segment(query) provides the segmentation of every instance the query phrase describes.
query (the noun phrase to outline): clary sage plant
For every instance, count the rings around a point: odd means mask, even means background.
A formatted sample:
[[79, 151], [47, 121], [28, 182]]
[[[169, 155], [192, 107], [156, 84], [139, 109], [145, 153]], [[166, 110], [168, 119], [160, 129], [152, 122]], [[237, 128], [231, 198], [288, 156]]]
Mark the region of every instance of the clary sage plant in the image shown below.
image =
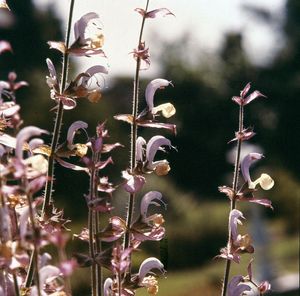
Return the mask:
[[[49, 88], [49, 97], [53, 100], [54, 122], [53, 130], [49, 131], [33, 126], [24, 127], [16, 97], [19, 89], [29, 85], [24, 81], [18, 81], [16, 73], [10, 71], [7, 80], [0, 80], [0, 199], [0, 295], [62, 296], [72, 294], [70, 279], [75, 269], [86, 268], [90, 269], [90, 295], [99, 296], [135, 295], [138, 288], [145, 288], [149, 295], [156, 295], [158, 291], [158, 276], [165, 273], [164, 265], [158, 258], [150, 257], [141, 262], [136, 273], [132, 272], [132, 257], [145, 241], [160, 241], [165, 237], [164, 218], [161, 213], [149, 214], [149, 206], [167, 208], [163, 196], [156, 188], [146, 193], [142, 191], [149, 175], [154, 173], [158, 178], [168, 174], [171, 166], [167, 159], [157, 159], [157, 151], [175, 150], [167, 135], [176, 133], [176, 125], [165, 121], [175, 114], [176, 110], [172, 103], [155, 104], [155, 94], [159, 90], [173, 85], [171, 81], [161, 78], [150, 80], [143, 95], [139, 92], [141, 71], [150, 68], [150, 50], [143, 36], [147, 21], [158, 17], [175, 16], [166, 8], [149, 9], [149, 0], [146, 0], [145, 8], [134, 9], [141, 16], [141, 25], [136, 47], [131, 52], [135, 65], [135, 70], [131, 114], [117, 114], [112, 120], [122, 121], [130, 125], [130, 156], [127, 167], [121, 171], [119, 184], [113, 184], [102, 170], [114, 162], [109, 153], [115, 149], [124, 149], [122, 143], [110, 143], [106, 123], [99, 122], [91, 136], [88, 131], [88, 124], [81, 119], [74, 122], [68, 127], [66, 139], [60, 139], [64, 113], [77, 108], [77, 99], [85, 99], [95, 104], [102, 98], [103, 76], [109, 74], [106, 64], [95, 65], [70, 77], [67, 70], [71, 67], [69, 57], [101, 56], [105, 61], [106, 56], [103, 50], [104, 34], [101, 20], [96, 12], [89, 12], [73, 22], [73, 12], [76, 8], [75, 0], [70, 0], [70, 4], [65, 41], [48, 41], [50, 49], [58, 51], [62, 56], [62, 70], [59, 75], [54, 64], [49, 58], [44, 62], [49, 71], [45, 83]], [[222, 294], [231, 296], [263, 294], [271, 288], [268, 282], [256, 283], [252, 276], [252, 259], [248, 266], [247, 275], [237, 275], [230, 278], [231, 262], [239, 263], [242, 253], [255, 253], [249, 234], [239, 234], [238, 225], [246, 218], [236, 205], [240, 202], [256, 203], [272, 208], [270, 200], [256, 198], [256, 190], [270, 190], [274, 184], [272, 178], [265, 173], [255, 180], [249, 175], [252, 163], [263, 158], [262, 154], [254, 152], [241, 159], [242, 143], [254, 137], [252, 128], [244, 128], [244, 107], [256, 99], [265, 96], [256, 90], [248, 95], [251, 84], [247, 84], [238, 97], [233, 97], [233, 101], [239, 106], [239, 128], [231, 142], [237, 142], [235, 167], [232, 186], [222, 186], [218, 189], [229, 198], [231, 205], [228, 223], [228, 241], [218, 257], [226, 259]], [[84, 197], [88, 214], [87, 220], [81, 231], [72, 238], [86, 242], [86, 251], [68, 256], [66, 246], [70, 241], [69, 220], [64, 217], [63, 212], [55, 207], [55, 169], [57, 165], [88, 175], [89, 187]], [[112, 198], [116, 189], [128, 199], [126, 217], [112, 216]], [[139, 135], [139, 127], [152, 129], [158, 133], [147, 140]], [[0, 40], [0, 54], [13, 51], [9, 41]], [[50, 245], [57, 250], [58, 257], [55, 265], [51, 255], [45, 251], [45, 247]], [[5, 0], [0, 0], [0, 9], [9, 9]], [[134, 215], [135, 204], [139, 204], [139, 212]], [[143, 99], [145, 107], [142, 111], [138, 108]], [[241, 171], [244, 182], [238, 182]], [[79, 131], [85, 136], [77, 139]], [[50, 138], [49, 143], [43, 141]]]

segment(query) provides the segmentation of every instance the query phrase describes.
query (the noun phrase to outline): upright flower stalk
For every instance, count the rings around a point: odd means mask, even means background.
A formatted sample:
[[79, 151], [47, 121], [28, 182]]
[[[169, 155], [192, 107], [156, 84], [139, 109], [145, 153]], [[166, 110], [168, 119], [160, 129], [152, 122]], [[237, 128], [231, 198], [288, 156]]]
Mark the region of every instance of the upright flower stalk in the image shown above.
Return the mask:
[[[62, 125], [64, 109], [63, 101], [60, 99], [58, 103], [55, 121], [53, 132], [50, 152], [48, 162], [49, 162], [47, 176], [47, 181], [45, 189], [44, 199], [42, 211], [42, 216], [45, 214], [46, 208], [50, 206], [52, 198], [53, 184], [54, 172], [54, 168], [55, 152], [58, 144], [61, 126]], [[62, 70], [61, 79], [60, 89], [60, 93], [63, 93], [66, 85], [67, 80], [69, 59], [69, 54], [67, 50], [63, 54]], [[70, 0], [70, 4], [68, 20], [65, 43], [67, 48], [69, 47], [72, 21], [75, 0]]]
[[[233, 195], [230, 202], [230, 212], [232, 212], [236, 207], [236, 196], [238, 185], [239, 174], [240, 168], [240, 161], [242, 145], [242, 138], [240, 137], [241, 138], [237, 138], [236, 150], [236, 154], [234, 168], [233, 181], [232, 185], [233, 191]], [[222, 296], [226, 296], [226, 294], [231, 265], [231, 260], [227, 259], [224, 274], [223, 286], [222, 291]], [[239, 108], [239, 127], [238, 134], [242, 134], [244, 123], [243, 124], [244, 112], [244, 105], [240, 103]], [[231, 248], [230, 244], [231, 240], [231, 228], [230, 221], [229, 219], [228, 228], [228, 243], [229, 253]]]
[[[139, 96], [139, 82], [140, 76], [141, 56], [137, 55], [136, 62], [136, 67], [134, 80], [134, 84], [132, 106], [132, 116], [133, 120], [131, 126], [131, 140], [130, 163], [130, 168], [131, 174], [134, 174], [134, 169], [136, 165], [136, 150], [137, 130], [138, 128], [136, 120], [138, 112]], [[128, 229], [124, 236], [124, 249], [128, 248], [130, 243], [129, 230], [130, 225], [132, 221], [132, 219], [134, 208], [135, 193], [130, 193], [129, 195], [126, 221], [126, 225]], [[142, 41], [144, 27], [146, 18], [146, 13], [142, 17], [142, 21], [137, 48], [139, 52], [139, 50], [143, 50], [143, 46]], [[145, 10], [147, 12], [149, 4], [149, 0], [147, 0]]]
[[[227, 246], [221, 250], [219, 257], [226, 259], [226, 264], [224, 274], [222, 292], [222, 296], [231, 295], [240, 295], [241, 292], [251, 290], [250, 286], [246, 284], [239, 284], [246, 281], [241, 275], [233, 278], [229, 285], [228, 284], [232, 260], [235, 264], [240, 262], [240, 253], [254, 253], [254, 249], [251, 243], [251, 238], [249, 234], [242, 235], [238, 233], [237, 225], [242, 223], [241, 218], [244, 219], [243, 213], [236, 209], [236, 201], [247, 201], [257, 203], [272, 208], [270, 200], [254, 198], [255, 185], [260, 184], [264, 190], [272, 189], [274, 182], [271, 177], [266, 174], [262, 174], [260, 178], [253, 182], [251, 180], [249, 170], [251, 164], [254, 161], [262, 158], [262, 155], [258, 153], [249, 153], [241, 162], [242, 143], [256, 135], [251, 128], [244, 128], [244, 106], [248, 104], [255, 99], [261, 97], [266, 97], [258, 91], [253, 92], [247, 96], [251, 86], [249, 82], [240, 93], [240, 97], [233, 97], [232, 100], [239, 105], [239, 127], [238, 132], [235, 133], [235, 138], [231, 141], [236, 141], [236, 154], [234, 168], [232, 187], [222, 186], [219, 187], [219, 191], [227, 195], [230, 200], [230, 211], [228, 225], [228, 239]], [[244, 183], [239, 189], [239, 179], [240, 169], [246, 183]], [[227, 295], [228, 286], [230, 288]]]

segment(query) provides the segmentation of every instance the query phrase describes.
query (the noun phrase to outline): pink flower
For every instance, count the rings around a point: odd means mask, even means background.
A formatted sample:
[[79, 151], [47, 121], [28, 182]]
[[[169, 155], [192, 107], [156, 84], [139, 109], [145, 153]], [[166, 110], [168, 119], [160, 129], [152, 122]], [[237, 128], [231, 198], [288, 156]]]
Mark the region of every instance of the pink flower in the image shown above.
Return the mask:
[[239, 105], [243, 105], [243, 106], [248, 104], [257, 98], [262, 97], [267, 97], [261, 93], [260, 92], [256, 90], [246, 97], [246, 96], [250, 89], [251, 85], [249, 82], [240, 93], [240, 97], [237, 97], [235, 96], [231, 99]]

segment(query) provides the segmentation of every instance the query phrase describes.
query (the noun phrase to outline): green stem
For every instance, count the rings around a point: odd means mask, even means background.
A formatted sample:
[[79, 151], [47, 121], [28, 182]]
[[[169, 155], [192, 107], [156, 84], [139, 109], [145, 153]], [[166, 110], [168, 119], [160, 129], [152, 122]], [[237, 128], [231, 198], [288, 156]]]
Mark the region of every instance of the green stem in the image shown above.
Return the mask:
[[[42, 211], [42, 216], [44, 216], [46, 209], [50, 206], [52, 199], [53, 186], [54, 170], [54, 166], [55, 152], [59, 141], [60, 131], [63, 119], [63, 104], [61, 100], [59, 100], [57, 113], [56, 114], [55, 123], [53, 131], [53, 135], [51, 145], [51, 150], [50, 155], [48, 161], [49, 165], [48, 163], [47, 181], [45, 189], [45, 193]], [[63, 54], [62, 73], [60, 88], [60, 93], [63, 93], [66, 85], [68, 70], [69, 59], [69, 55], [67, 51]], [[75, 0], [71, 0], [70, 4], [66, 37], [65, 44], [67, 49], [69, 47], [70, 39], [71, 28], [73, 13]]]
[[[242, 139], [238, 138], [237, 142], [236, 155], [235, 164], [234, 168], [233, 183], [232, 188], [233, 186], [234, 195], [231, 200], [230, 211], [230, 212], [236, 208], [236, 197], [238, 185], [238, 181], [240, 166], [240, 162], [242, 143]], [[230, 272], [231, 264], [231, 260], [227, 259], [224, 274], [223, 281], [222, 296], [226, 296], [227, 289]], [[241, 133], [243, 129], [243, 117], [244, 119], [243, 110], [243, 105], [240, 105], [239, 112], [239, 133]], [[231, 231], [230, 222], [228, 222], [228, 242], [227, 244], [228, 252], [230, 252], [231, 246]]]
[[15, 294], [16, 296], [20, 296], [20, 292], [18, 284], [17, 277], [15, 272], [13, 272], [13, 279]]
[[[136, 151], [137, 129], [138, 127], [136, 121], [137, 116], [138, 112], [139, 92], [139, 77], [141, 60], [140, 57], [137, 57], [135, 76], [134, 80], [133, 101], [132, 114], [133, 118], [133, 122], [131, 126], [131, 144], [130, 165], [131, 165], [130, 169], [132, 174], [134, 173], [134, 169], [136, 166]], [[135, 194], [131, 193], [129, 196], [126, 223], [126, 231], [124, 237], [124, 245], [123, 243], [124, 250], [130, 246], [130, 227], [133, 215], [134, 207]], [[142, 21], [138, 44], [138, 49], [140, 48], [142, 41], [143, 32], [146, 18], [144, 14]], [[145, 11], [145, 15], [147, 13], [149, 2], [149, 0], [147, 0]]]

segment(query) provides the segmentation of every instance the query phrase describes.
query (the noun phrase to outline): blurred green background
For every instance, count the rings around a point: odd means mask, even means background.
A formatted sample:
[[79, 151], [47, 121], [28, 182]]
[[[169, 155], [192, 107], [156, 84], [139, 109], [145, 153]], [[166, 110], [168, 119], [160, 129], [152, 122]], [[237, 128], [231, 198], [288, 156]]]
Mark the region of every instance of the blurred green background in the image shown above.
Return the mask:
[[[157, 55], [160, 62], [160, 76], [173, 81], [175, 85], [157, 93], [156, 103], [170, 101], [176, 106], [177, 112], [175, 119], [179, 132], [175, 137], [164, 132], [178, 149], [178, 152], [171, 151], [167, 156], [173, 169], [167, 177], [149, 177], [145, 190], [157, 190], [163, 193], [168, 209], [164, 215], [166, 220], [168, 256], [162, 258], [168, 266], [167, 280], [161, 279], [159, 295], [219, 295], [224, 265], [222, 260], [213, 259], [226, 243], [227, 233], [228, 201], [217, 189], [219, 185], [231, 184], [233, 165], [227, 161], [235, 144], [227, 144], [238, 127], [238, 108], [231, 100], [249, 81], [269, 98], [255, 101], [246, 108], [245, 126], [253, 126], [257, 134], [251, 141], [250, 150], [260, 149], [267, 157], [252, 170], [256, 176], [265, 171], [274, 178], [276, 186], [263, 196], [272, 200], [274, 211], [254, 205], [240, 205], [247, 219], [243, 231], [252, 233], [256, 250], [254, 265], [256, 277], [260, 280], [267, 279], [273, 283], [274, 295], [298, 295], [299, 275], [299, 165], [300, 55], [300, 0], [287, 0], [284, 13], [285, 17], [282, 26], [277, 26], [283, 35], [281, 49], [269, 64], [261, 66], [253, 65], [245, 53], [242, 32], [227, 32], [220, 51], [213, 53], [204, 53], [200, 50], [191, 63], [187, 62], [193, 33], [183, 35], [176, 41], [168, 42], [161, 40]], [[61, 56], [46, 46], [48, 40], [63, 40], [63, 30], [52, 8], [40, 11], [29, 0], [7, 1], [13, 12], [0, 11], [0, 40], [9, 40], [15, 53], [4, 53], [0, 59], [0, 79], [5, 80], [10, 70], [16, 70], [19, 79], [29, 81], [30, 87], [19, 91], [17, 98], [22, 107], [21, 114], [26, 125], [37, 125], [47, 130], [52, 131], [54, 113], [49, 111], [53, 106], [45, 80], [47, 73], [45, 60], [48, 56], [60, 69]], [[113, 114], [131, 113], [132, 76], [109, 79], [101, 101], [96, 105], [80, 100], [76, 109], [65, 113], [63, 129], [61, 139], [65, 138], [67, 126], [75, 120], [83, 120], [89, 123], [90, 135], [94, 134], [97, 122], [106, 120], [110, 133], [110, 142], [122, 142], [126, 147], [112, 153], [115, 164], [104, 172], [117, 184], [121, 181], [120, 172], [128, 166], [129, 126], [113, 119]], [[87, 212], [83, 196], [87, 191], [88, 180], [86, 176], [77, 172], [68, 171], [57, 166], [55, 198], [59, 206], [64, 208], [66, 216], [71, 219], [72, 233], [78, 233], [86, 222]], [[88, 295], [88, 278], [79, 270], [73, 280], [74, 295]], [[143, 258], [149, 255], [162, 256], [160, 243], [146, 243], [143, 251], [135, 256], [136, 269]], [[112, 214], [125, 214], [127, 195], [118, 189], [113, 198], [115, 209]], [[274, 27], [274, 20], [268, 12], [256, 7], [245, 7], [260, 21]], [[244, 256], [240, 265], [234, 267], [232, 274], [245, 274], [249, 256]], [[140, 134], [147, 138], [160, 131], [140, 129]], [[87, 247], [75, 241], [70, 244], [70, 251]], [[141, 80], [141, 98], [149, 80]], [[77, 72], [72, 63], [71, 74]], [[142, 100], [140, 110], [146, 106]], [[138, 295], [146, 295], [142, 290]]]

